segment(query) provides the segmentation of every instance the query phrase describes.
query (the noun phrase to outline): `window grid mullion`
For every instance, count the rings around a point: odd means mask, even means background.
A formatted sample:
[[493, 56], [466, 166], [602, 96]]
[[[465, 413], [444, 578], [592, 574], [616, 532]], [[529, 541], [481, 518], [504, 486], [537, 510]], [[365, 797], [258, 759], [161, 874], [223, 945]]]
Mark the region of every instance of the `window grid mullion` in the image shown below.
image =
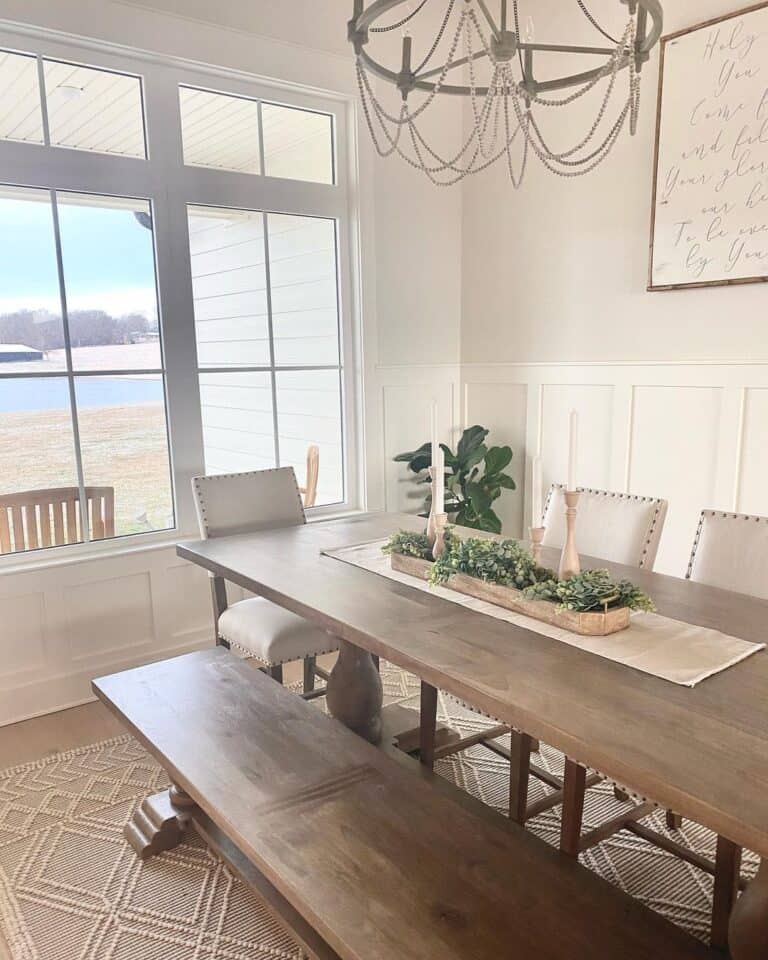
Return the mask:
[[262, 217], [265, 258], [265, 273], [268, 333], [270, 364], [269, 368], [272, 399], [272, 413], [276, 467], [281, 467], [280, 451], [276, 375], [271, 282], [270, 255], [268, 228], [268, 213], [263, 212]]
[[50, 195], [54, 233], [54, 240], [56, 256], [66, 364], [66, 375], [69, 389], [70, 407], [79, 495], [82, 537], [85, 542], [91, 542], [91, 534], [84, 475], [80, 436], [79, 420], [73, 366], [66, 290], [59, 216], [56, 191], [51, 189]]
[[47, 94], [45, 79], [44, 58], [39, 54], [36, 58], [39, 93], [41, 109], [41, 118], [43, 129], [44, 146], [50, 147], [51, 143], [50, 138], [50, 125], [48, 109]]

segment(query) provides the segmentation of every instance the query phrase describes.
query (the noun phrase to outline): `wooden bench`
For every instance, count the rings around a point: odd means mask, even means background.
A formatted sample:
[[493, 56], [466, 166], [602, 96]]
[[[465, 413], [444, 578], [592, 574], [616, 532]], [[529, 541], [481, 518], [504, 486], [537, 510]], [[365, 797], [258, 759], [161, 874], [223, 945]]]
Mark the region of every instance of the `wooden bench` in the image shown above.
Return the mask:
[[143, 803], [127, 831], [141, 856], [178, 844], [183, 828], [190, 822], [266, 902], [312, 956], [326, 960], [494, 960], [695, 960], [716, 955], [673, 925], [491, 810], [480, 817], [447, 793], [456, 790], [408, 759], [400, 763], [221, 647], [95, 680], [94, 690], [166, 769], [174, 788]]

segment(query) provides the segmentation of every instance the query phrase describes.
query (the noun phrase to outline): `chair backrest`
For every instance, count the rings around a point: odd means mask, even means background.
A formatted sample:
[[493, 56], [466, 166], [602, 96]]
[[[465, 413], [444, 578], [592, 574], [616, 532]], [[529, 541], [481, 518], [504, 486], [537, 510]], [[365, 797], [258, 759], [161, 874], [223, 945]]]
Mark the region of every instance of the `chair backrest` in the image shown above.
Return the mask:
[[319, 463], [320, 451], [318, 445], [310, 445], [307, 451], [306, 478], [306, 485], [299, 490], [303, 495], [305, 508], [312, 508], [316, 503], [319, 472]]
[[280, 468], [231, 474], [196, 477], [192, 482], [201, 534], [205, 539], [221, 536], [304, 524], [306, 519], [293, 467]]
[[[0, 496], [0, 554], [80, 542], [84, 539], [78, 486], [26, 491]], [[85, 487], [91, 540], [114, 537], [114, 487]]]
[[[618, 563], [649, 569], [653, 568], [668, 507], [667, 500], [584, 488], [579, 488], [581, 493], [577, 521], [577, 546], [580, 553]], [[549, 491], [542, 524], [546, 529], [543, 542], [546, 546], [563, 547], [566, 529], [565, 516], [564, 485], [554, 484]]]
[[688, 579], [768, 600], [768, 518], [708, 510], [703, 510], [693, 546], [687, 574]]

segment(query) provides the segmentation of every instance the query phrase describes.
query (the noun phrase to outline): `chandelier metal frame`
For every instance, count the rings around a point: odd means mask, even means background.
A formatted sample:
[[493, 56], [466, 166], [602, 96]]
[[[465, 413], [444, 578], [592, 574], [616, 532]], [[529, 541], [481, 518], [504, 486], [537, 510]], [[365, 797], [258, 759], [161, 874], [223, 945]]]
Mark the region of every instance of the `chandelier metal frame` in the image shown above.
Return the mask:
[[[575, 0], [588, 20], [613, 46], [538, 43], [520, 36], [518, 0], [501, 0], [498, 21], [489, 10], [488, 0], [444, 0], [446, 10], [442, 24], [426, 57], [413, 68], [413, 40], [409, 32], [403, 31], [401, 69], [393, 71], [368, 50], [372, 37], [409, 26], [430, 0], [421, 0], [395, 23], [381, 24], [382, 19], [410, 0], [374, 0], [366, 9], [365, 0], [353, 0], [353, 15], [348, 24], [348, 37], [356, 52], [359, 92], [371, 135], [381, 157], [396, 153], [439, 185], [446, 186], [483, 169], [506, 154], [511, 180], [516, 188], [522, 180], [530, 148], [550, 171], [565, 177], [579, 176], [595, 168], [608, 155], [628, 117], [631, 134], [636, 129], [639, 100], [640, 72], [664, 29], [661, 0], [616, 0], [628, 9], [628, 24], [620, 39], [614, 40], [593, 17], [582, 0]], [[605, 78], [609, 85], [597, 118], [586, 137], [573, 148], [557, 152], [547, 145], [532, 109], [567, 106], [597, 86]], [[443, 157], [428, 145], [415, 122], [441, 94], [471, 98], [475, 128], [462, 148], [451, 158]], [[606, 58], [600, 66], [570, 74], [538, 78], [534, 72], [537, 54], [563, 54]], [[619, 72], [629, 69], [629, 92], [624, 108], [598, 148], [585, 153], [605, 115]], [[400, 91], [402, 102], [399, 115], [388, 112], [370, 84], [369, 73]], [[445, 37], [452, 15], [459, 12], [459, 23], [447, 57], [438, 67], [430, 65]], [[512, 148], [521, 130], [523, 147], [519, 174], [513, 170]], [[487, 60], [493, 73], [487, 86], [477, 82], [477, 64]], [[470, 84], [448, 83], [449, 72], [466, 67]], [[407, 103], [413, 91], [424, 95], [424, 102], [412, 110]], [[413, 156], [400, 143], [403, 130], [410, 138]], [[579, 88], [558, 100], [546, 94]], [[457, 56], [460, 42], [464, 41], [464, 56]]]
[[[508, 29], [507, 3], [503, 0], [501, 17], [498, 25], [484, 0], [476, 0], [491, 29], [494, 46], [493, 54], [499, 59], [511, 60], [519, 50], [523, 52], [524, 74], [523, 83], [531, 94], [559, 90], [587, 83], [598, 77], [602, 68], [598, 68], [544, 81], [537, 81], [533, 75], [533, 57], [536, 52], [561, 53], [596, 56], [613, 54], [615, 48], [527, 42], [520, 39], [514, 31]], [[404, 68], [397, 72], [386, 67], [367, 52], [364, 47], [369, 43], [371, 28], [390, 11], [410, 0], [375, 0], [368, 8], [364, 8], [364, 0], [354, 0], [354, 14], [348, 25], [348, 38], [367, 69], [376, 75], [398, 87], [433, 92], [437, 89], [442, 93], [464, 96], [488, 94], [488, 87], [473, 88], [468, 85], [437, 84], [429, 79], [442, 73], [443, 67], [433, 68], [420, 74], [412, 72], [404, 56]], [[660, 0], [617, 0], [629, 8], [632, 15], [637, 7], [637, 28], [634, 46], [634, 59], [638, 72], [660, 38], [663, 30], [663, 12]], [[464, 57], [452, 62], [450, 70], [469, 64], [470, 57]], [[483, 49], [470, 58], [475, 61], [487, 58], [490, 54]], [[625, 69], [629, 64], [631, 57], [629, 51], [618, 69]], [[408, 37], [404, 37], [404, 48], [408, 47]]]

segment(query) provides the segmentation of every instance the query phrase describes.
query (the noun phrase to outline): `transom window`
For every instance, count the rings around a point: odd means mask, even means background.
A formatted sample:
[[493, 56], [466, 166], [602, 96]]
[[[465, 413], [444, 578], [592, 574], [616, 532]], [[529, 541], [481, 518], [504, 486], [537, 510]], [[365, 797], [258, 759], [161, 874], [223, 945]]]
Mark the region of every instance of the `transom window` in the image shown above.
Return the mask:
[[319, 447], [320, 465], [316, 510], [353, 502], [353, 372], [346, 358], [350, 355], [348, 201], [339, 153], [345, 144], [342, 105], [308, 96], [289, 103], [241, 80], [205, 75], [143, 59], [81, 53], [76, 46], [40, 41], [38, 50], [23, 49], [11, 34], [0, 38], [0, 222], [0, 554], [195, 528], [188, 478], [199, 472], [222, 473], [291, 464], [303, 485], [309, 449]]

